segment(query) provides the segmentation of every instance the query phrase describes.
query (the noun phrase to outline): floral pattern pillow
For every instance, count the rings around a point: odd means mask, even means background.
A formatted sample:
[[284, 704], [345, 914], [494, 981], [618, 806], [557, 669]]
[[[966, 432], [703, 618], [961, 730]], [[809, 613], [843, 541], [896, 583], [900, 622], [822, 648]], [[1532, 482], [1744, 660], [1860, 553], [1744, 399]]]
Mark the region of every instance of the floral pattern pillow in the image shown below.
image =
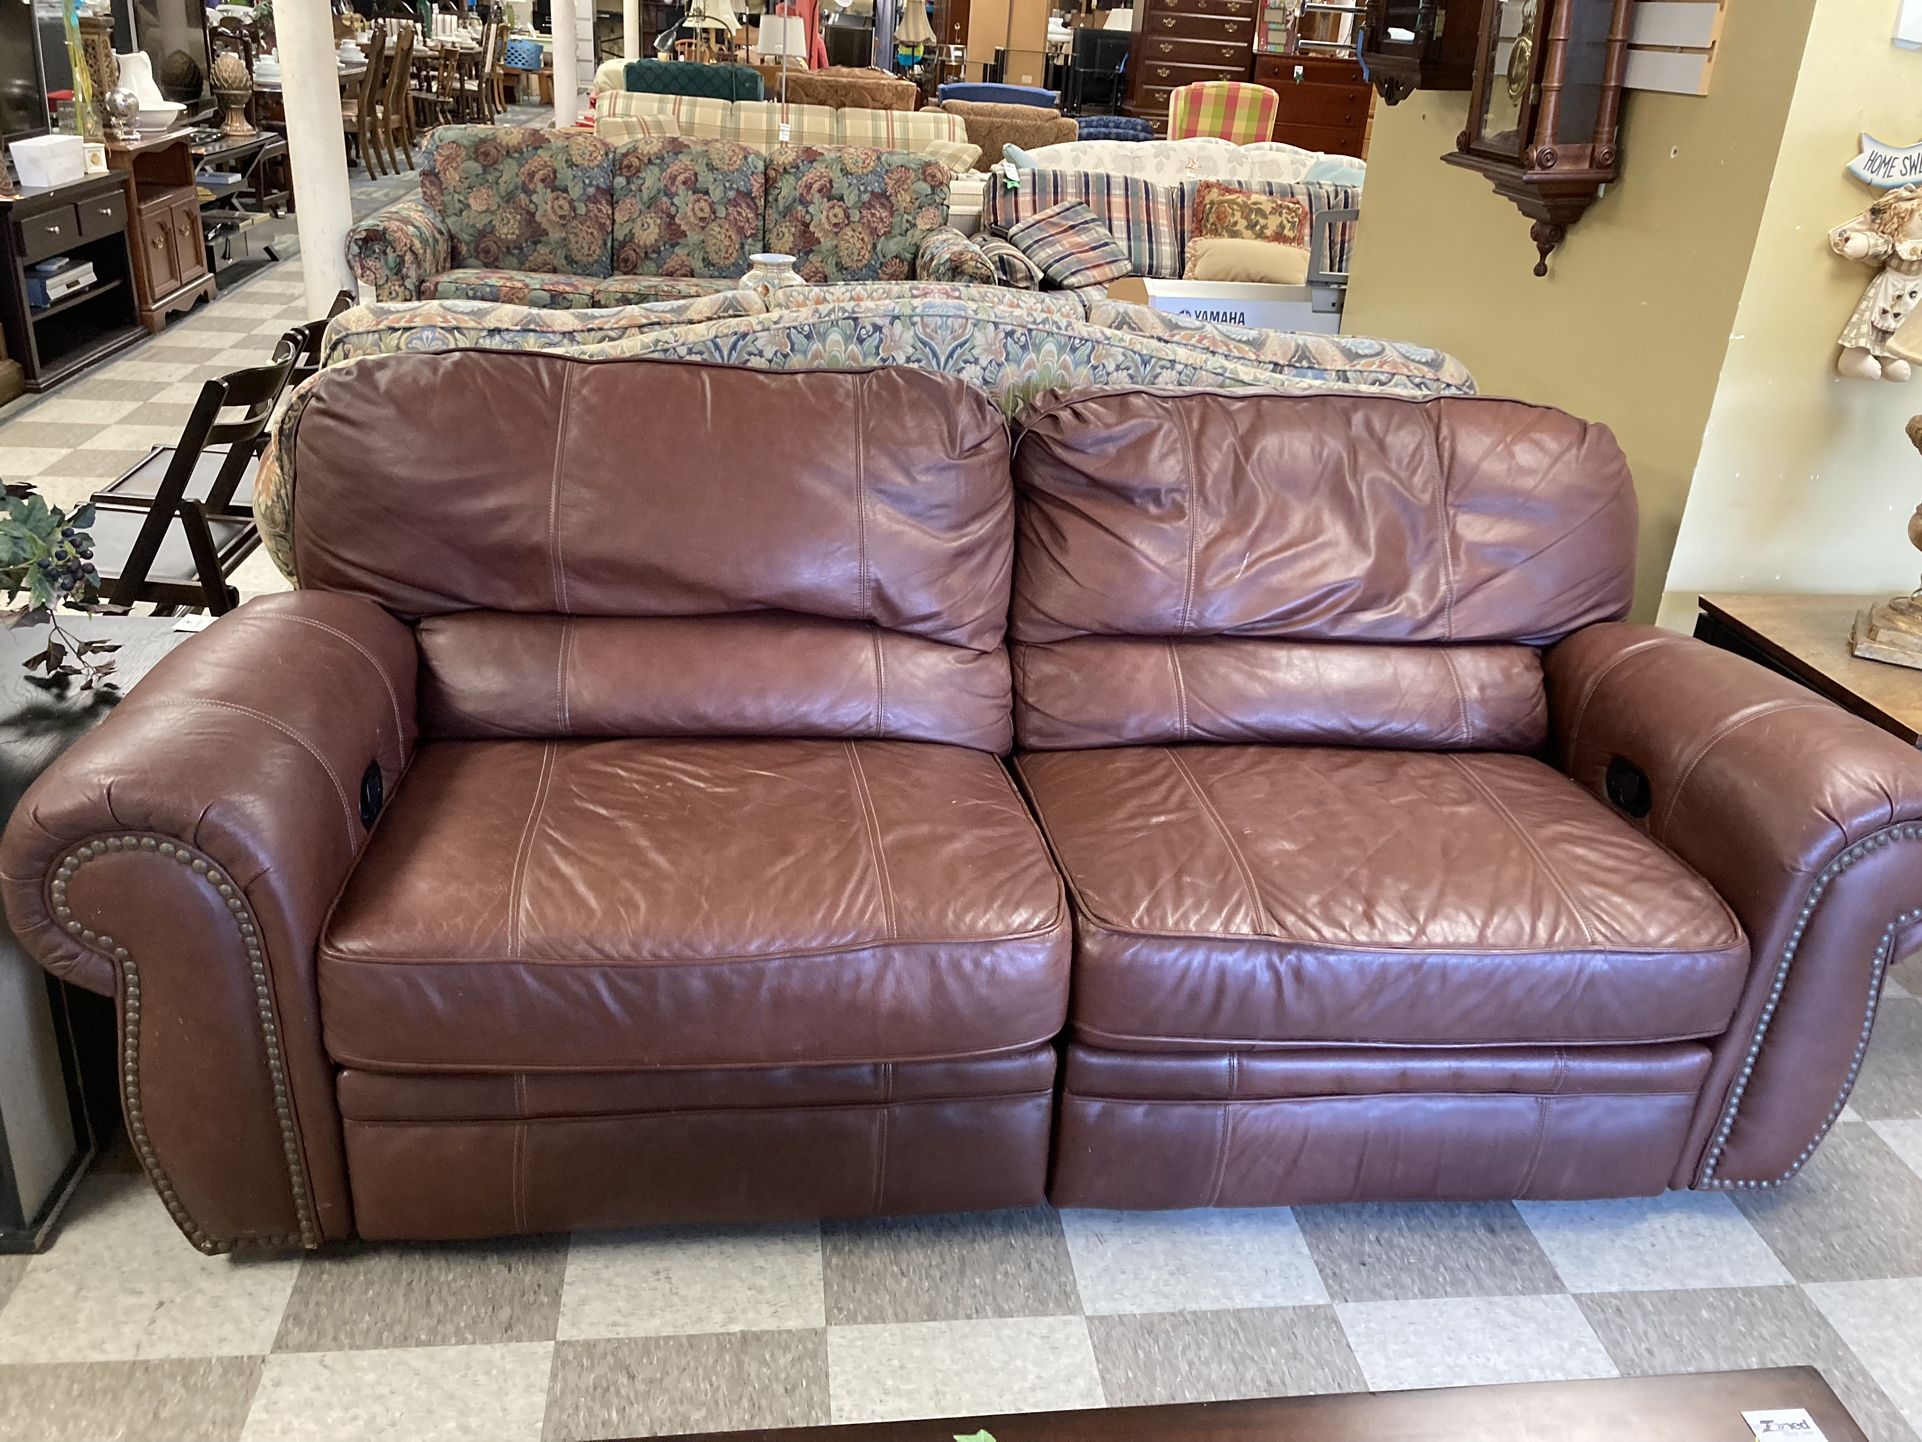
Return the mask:
[[1306, 249], [1309, 243], [1309, 206], [1301, 197], [1267, 195], [1218, 181], [1204, 180], [1196, 186], [1190, 237], [1248, 239]]
[[612, 267], [614, 274], [695, 278], [737, 277], [749, 270], [748, 256], [762, 249], [762, 211], [766, 177], [764, 157], [735, 142], [659, 137], [622, 143], [612, 152]]
[[438, 128], [425, 141], [421, 196], [439, 214], [450, 235], [452, 266], [596, 276], [608, 275], [612, 219], [610, 147], [585, 130], [557, 131], [525, 127], [460, 125]]
[[946, 165], [927, 156], [855, 146], [830, 149], [781, 145], [768, 155], [766, 247], [796, 257], [796, 271], [811, 284], [913, 279], [916, 257], [925, 235], [946, 225], [950, 171]]

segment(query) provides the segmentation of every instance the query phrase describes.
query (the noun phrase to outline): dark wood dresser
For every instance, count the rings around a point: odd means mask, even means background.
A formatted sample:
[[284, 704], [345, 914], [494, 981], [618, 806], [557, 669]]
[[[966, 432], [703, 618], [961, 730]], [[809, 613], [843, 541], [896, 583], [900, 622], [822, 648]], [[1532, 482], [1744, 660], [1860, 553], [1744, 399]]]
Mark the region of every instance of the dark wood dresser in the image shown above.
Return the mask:
[[1280, 95], [1280, 106], [1272, 139], [1327, 153], [1354, 156], [1362, 156], [1371, 112], [1372, 92], [1358, 61], [1351, 56], [1259, 53], [1254, 60], [1254, 79]]
[[[19, 364], [26, 389], [41, 391], [140, 338], [135, 322], [134, 282], [128, 243], [128, 203], [123, 178], [110, 173], [51, 188], [22, 188], [17, 197], [0, 199], [0, 324], [4, 324], [7, 354]], [[43, 306], [33, 305], [28, 294], [28, 266], [66, 254], [94, 264], [94, 283]]]
[[1169, 94], [1178, 87], [1200, 81], [1249, 79], [1259, 0], [1138, 0], [1134, 7], [1134, 40], [1129, 66], [1132, 73], [1125, 113], [1150, 120], [1158, 137], [1166, 134]]

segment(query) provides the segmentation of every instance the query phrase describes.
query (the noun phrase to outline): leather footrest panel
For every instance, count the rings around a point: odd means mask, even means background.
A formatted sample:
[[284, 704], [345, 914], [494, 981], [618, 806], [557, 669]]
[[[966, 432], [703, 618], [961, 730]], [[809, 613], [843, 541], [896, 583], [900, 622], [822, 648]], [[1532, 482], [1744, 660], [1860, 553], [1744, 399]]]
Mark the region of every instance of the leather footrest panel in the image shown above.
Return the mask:
[[[1086, 1087], [1106, 1059], [1072, 1046], [1058, 1120], [1051, 1198], [1057, 1205], [1115, 1208], [1276, 1205], [1395, 1200], [1574, 1199], [1657, 1194], [1664, 1190], [1685, 1140], [1707, 1054], [1702, 1047], [1651, 1047], [1644, 1085], [1585, 1086], [1579, 1053], [1558, 1063], [1546, 1052], [1539, 1085], [1505, 1089], [1460, 1085], [1464, 1073], [1488, 1057], [1469, 1054], [1432, 1062], [1432, 1088], [1415, 1087], [1423, 1058], [1402, 1058], [1417, 1075], [1400, 1075], [1390, 1087], [1304, 1094], [1201, 1096], [1174, 1084], [1161, 1096], [1090, 1094]], [[1324, 1079], [1357, 1080], [1329, 1059], [1306, 1055], [1289, 1059], [1305, 1070], [1325, 1064]], [[1128, 1062], [1206, 1062], [1215, 1058], [1129, 1058]], [[1530, 1069], [1516, 1060], [1496, 1059], [1493, 1072]], [[1619, 1057], [1601, 1070], [1618, 1073], [1627, 1063]], [[1185, 1067], [1169, 1073], [1179, 1083]]]
[[1000, 1094], [990, 1078], [958, 1095], [792, 1104], [686, 1106], [621, 1114], [454, 1120], [346, 1119], [344, 1131], [357, 1234], [372, 1240], [441, 1240], [686, 1222], [711, 1223], [1027, 1207], [1043, 1199], [1052, 1119], [1052, 1051], [1041, 1050], [1046, 1066], [1037, 1089]]

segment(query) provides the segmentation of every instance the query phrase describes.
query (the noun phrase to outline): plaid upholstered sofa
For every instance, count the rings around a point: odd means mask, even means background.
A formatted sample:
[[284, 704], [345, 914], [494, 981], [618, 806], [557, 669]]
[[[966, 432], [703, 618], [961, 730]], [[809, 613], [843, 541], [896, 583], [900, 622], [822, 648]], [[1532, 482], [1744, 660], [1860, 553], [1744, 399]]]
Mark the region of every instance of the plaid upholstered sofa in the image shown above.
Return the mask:
[[577, 310], [695, 296], [734, 289], [756, 251], [773, 250], [795, 255], [799, 274], [813, 282], [916, 279], [990, 284], [995, 274], [985, 255], [946, 223], [950, 169], [931, 157], [857, 147], [777, 146], [766, 155], [729, 142], [663, 137], [612, 144], [587, 132], [451, 125], [432, 132], [423, 147], [420, 194], [386, 207], [352, 228], [347, 251], [357, 275], [382, 300], [465, 299]]

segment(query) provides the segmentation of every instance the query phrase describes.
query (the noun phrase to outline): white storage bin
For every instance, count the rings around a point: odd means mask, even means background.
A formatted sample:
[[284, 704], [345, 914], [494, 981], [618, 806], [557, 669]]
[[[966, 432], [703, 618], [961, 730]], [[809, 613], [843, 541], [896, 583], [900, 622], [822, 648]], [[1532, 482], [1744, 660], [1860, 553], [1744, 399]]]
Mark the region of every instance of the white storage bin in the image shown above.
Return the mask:
[[75, 135], [50, 135], [12, 141], [9, 147], [14, 166], [22, 185], [31, 188], [46, 188], [80, 181], [85, 175], [85, 143]]

